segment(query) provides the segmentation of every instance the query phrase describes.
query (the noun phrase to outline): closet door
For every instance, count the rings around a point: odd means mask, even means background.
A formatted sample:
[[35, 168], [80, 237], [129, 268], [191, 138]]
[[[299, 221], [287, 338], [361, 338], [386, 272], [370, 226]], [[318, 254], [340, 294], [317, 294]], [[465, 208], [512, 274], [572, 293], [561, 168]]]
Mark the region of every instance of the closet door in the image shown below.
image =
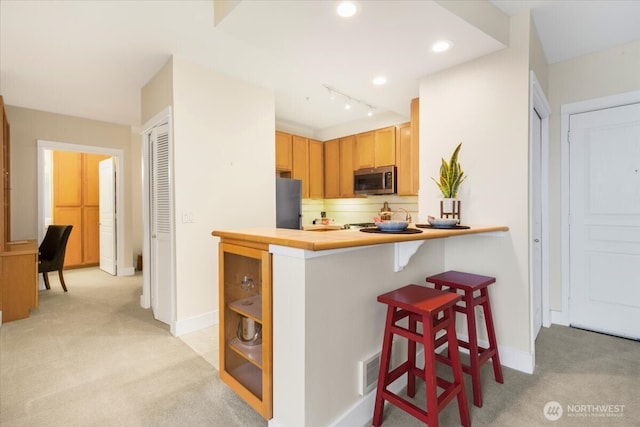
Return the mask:
[[172, 202], [172, 184], [170, 179], [171, 159], [171, 151], [170, 130], [168, 124], [162, 124], [155, 128], [152, 133], [149, 145], [150, 157], [150, 225], [151, 229], [150, 250], [150, 281], [151, 305], [155, 318], [170, 325], [173, 318], [173, 246], [172, 235], [173, 225]]

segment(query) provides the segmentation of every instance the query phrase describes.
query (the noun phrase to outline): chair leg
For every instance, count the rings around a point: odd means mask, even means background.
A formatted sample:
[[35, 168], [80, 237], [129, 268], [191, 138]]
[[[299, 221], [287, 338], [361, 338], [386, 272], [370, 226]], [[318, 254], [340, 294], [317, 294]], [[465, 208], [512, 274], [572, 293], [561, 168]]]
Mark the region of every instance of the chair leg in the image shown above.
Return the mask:
[[67, 292], [66, 284], [65, 284], [63, 276], [63, 271], [61, 268], [59, 271], [58, 269], [59, 277], [64, 292]]
[[48, 277], [48, 273], [46, 272], [42, 272], [45, 286], [47, 290], [50, 290], [50, 286]]

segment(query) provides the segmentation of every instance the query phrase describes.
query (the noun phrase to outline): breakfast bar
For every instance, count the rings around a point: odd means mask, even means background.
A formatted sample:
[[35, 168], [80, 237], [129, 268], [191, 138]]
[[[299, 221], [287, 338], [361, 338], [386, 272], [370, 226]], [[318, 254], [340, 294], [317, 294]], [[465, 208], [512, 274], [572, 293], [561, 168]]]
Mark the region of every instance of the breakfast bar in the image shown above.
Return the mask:
[[[385, 315], [384, 307], [376, 302], [376, 296], [408, 283], [425, 284], [425, 277], [440, 272], [444, 265], [444, 241], [449, 238], [462, 239], [471, 235], [491, 240], [507, 235], [508, 226], [473, 226], [463, 229], [441, 229], [417, 228], [412, 223], [411, 228], [422, 231], [410, 234], [372, 233], [353, 230], [312, 231], [269, 228], [256, 228], [232, 230], [215, 230], [212, 234], [220, 239], [220, 374], [222, 379], [269, 421], [269, 425], [278, 427], [330, 425], [363, 425], [373, 416], [373, 394], [363, 365], [380, 350]], [[261, 343], [244, 342], [237, 346], [237, 333], [240, 338], [240, 325], [248, 317], [262, 325]], [[254, 316], [234, 309], [249, 299], [261, 303], [260, 316]], [[253, 291], [243, 293], [247, 282], [256, 284]], [[401, 360], [403, 348], [391, 360]], [[394, 386], [403, 388], [401, 377]]]

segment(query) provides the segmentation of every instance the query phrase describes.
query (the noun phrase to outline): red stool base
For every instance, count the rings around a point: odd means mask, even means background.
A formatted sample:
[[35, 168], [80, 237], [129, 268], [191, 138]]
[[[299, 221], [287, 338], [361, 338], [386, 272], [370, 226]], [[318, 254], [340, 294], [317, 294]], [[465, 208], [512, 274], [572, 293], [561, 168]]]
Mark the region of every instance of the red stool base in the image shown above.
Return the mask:
[[[455, 294], [416, 285], [407, 286], [379, 296], [378, 301], [387, 305], [387, 312], [373, 420], [373, 425], [379, 427], [382, 423], [385, 400], [396, 406], [432, 427], [439, 426], [439, 413], [453, 398], [457, 397], [460, 419], [463, 426], [470, 426], [469, 410], [463, 380], [463, 376], [455, 330], [455, 316], [454, 307], [461, 297]], [[450, 349], [447, 360], [453, 371], [453, 382], [437, 377], [436, 372], [435, 335], [442, 330], [446, 331], [445, 337]], [[407, 395], [414, 398], [416, 390], [416, 377], [425, 380], [426, 400], [426, 410], [390, 391], [388, 386], [406, 373], [407, 375]], [[389, 372], [393, 338], [394, 334], [408, 339], [408, 360]], [[424, 348], [425, 368], [421, 369], [416, 366], [416, 343], [421, 343]], [[408, 327], [399, 326], [398, 321], [408, 318]], [[419, 334], [417, 325], [421, 321], [423, 331]], [[437, 388], [444, 389], [439, 396]]]
[[[462, 304], [457, 304], [454, 310], [465, 315], [467, 320], [468, 334], [468, 341], [459, 340], [459, 345], [469, 350], [469, 365], [462, 364], [463, 371], [471, 376], [474, 405], [481, 408], [483, 404], [480, 373], [480, 367], [490, 359], [492, 360], [495, 381], [503, 384], [503, 378], [493, 321], [488, 290], [488, 286], [497, 280], [492, 277], [454, 271], [447, 272], [425, 278], [426, 281], [434, 284], [437, 290], [447, 289], [453, 293], [462, 292]], [[488, 349], [478, 346], [475, 313], [476, 306], [481, 306], [483, 310], [489, 344]], [[447, 340], [437, 339], [436, 348], [444, 344]], [[478, 291], [478, 296], [473, 294]]]

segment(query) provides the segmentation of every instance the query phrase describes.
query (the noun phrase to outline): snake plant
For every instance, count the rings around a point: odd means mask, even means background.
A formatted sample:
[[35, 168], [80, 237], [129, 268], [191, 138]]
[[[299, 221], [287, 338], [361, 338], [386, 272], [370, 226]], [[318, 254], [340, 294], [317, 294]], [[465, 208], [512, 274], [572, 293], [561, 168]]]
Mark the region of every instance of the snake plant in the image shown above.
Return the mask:
[[432, 178], [442, 193], [444, 198], [453, 198], [457, 197], [459, 187], [466, 177], [458, 161], [458, 157], [462, 144], [461, 142], [453, 152], [448, 163], [442, 157], [439, 182]]

